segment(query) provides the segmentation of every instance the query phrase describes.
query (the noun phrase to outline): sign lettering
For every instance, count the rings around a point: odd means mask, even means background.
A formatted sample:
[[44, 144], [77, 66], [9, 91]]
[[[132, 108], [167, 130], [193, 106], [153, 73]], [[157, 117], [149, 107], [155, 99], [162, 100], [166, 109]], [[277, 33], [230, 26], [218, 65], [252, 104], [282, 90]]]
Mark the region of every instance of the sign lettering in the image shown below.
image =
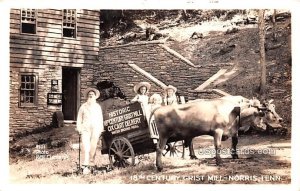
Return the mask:
[[142, 108], [141, 107], [140, 103], [136, 102], [136, 103], [131, 104], [115, 110], [107, 112], [104, 116], [104, 128], [106, 129], [114, 135], [115, 134], [127, 132], [134, 129], [145, 127], [147, 123], [144, 117]]

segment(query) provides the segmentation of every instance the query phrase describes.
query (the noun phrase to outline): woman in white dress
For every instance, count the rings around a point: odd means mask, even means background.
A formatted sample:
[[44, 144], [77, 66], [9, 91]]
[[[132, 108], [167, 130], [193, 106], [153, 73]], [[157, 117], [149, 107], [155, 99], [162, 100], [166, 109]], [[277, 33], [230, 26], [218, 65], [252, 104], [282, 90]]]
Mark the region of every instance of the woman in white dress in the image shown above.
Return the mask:
[[137, 101], [143, 104], [144, 105], [148, 105], [149, 98], [147, 94], [148, 93], [151, 86], [150, 83], [146, 82], [141, 82], [137, 84], [134, 87], [134, 92], [138, 94], [130, 101], [134, 102]]
[[164, 89], [165, 91], [165, 95], [163, 101], [163, 105], [174, 105], [178, 104], [177, 98], [175, 92], [176, 94], [177, 88], [171, 85], [169, 85]]
[[150, 111], [148, 103], [149, 102], [149, 98], [147, 94], [148, 93], [151, 86], [150, 83], [146, 82], [140, 82], [134, 86], [134, 92], [138, 94], [130, 101], [134, 102], [139, 101], [144, 109], [144, 112], [146, 116], [147, 120], [149, 119]]

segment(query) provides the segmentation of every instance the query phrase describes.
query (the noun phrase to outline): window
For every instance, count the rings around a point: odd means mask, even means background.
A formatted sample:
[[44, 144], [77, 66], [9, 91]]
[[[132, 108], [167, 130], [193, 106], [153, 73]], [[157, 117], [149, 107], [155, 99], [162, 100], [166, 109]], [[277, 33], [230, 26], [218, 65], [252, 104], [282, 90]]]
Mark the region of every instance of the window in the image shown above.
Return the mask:
[[76, 10], [74, 9], [63, 9], [63, 37], [77, 38], [76, 37]]
[[34, 106], [36, 105], [37, 95], [37, 79], [36, 75], [32, 74], [21, 74], [20, 83], [21, 84], [20, 89], [20, 106]]
[[37, 17], [37, 11], [34, 9], [21, 9], [21, 33], [34, 34], [36, 34], [36, 29], [37, 23], [36, 25]]

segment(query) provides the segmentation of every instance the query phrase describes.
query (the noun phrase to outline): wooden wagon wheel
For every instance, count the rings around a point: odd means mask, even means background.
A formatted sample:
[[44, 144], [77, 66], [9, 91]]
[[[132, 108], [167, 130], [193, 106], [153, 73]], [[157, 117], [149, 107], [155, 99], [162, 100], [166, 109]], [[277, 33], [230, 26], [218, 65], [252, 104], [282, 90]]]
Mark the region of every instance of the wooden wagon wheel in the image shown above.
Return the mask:
[[111, 144], [109, 148], [109, 155], [110, 165], [113, 167], [124, 168], [129, 166], [133, 166], [135, 163], [135, 156], [133, 148], [131, 144], [126, 138], [122, 137], [118, 137], [113, 139]]
[[180, 153], [181, 155], [181, 157], [184, 158], [185, 150], [184, 145], [184, 141], [179, 141], [175, 142], [169, 143], [166, 145], [165, 152], [162, 153], [164, 157], [165, 156], [169, 153], [170, 157], [174, 157], [176, 155], [178, 158]]

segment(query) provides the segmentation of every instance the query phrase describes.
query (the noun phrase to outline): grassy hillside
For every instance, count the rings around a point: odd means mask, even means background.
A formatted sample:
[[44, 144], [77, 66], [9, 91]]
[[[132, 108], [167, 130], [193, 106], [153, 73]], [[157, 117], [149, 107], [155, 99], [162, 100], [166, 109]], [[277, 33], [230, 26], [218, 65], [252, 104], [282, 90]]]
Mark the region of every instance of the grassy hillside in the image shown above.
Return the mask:
[[[115, 10], [113, 11], [102, 11], [101, 16], [103, 22], [101, 28], [101, 46], [124, 44], [134, 42], [165, 39], [167, 45], [197, 65], [225, 63], [234, 63], [233, 70], [228, 72], [236, 73], [225, 79], [212, 84], [208, 88], [217, 88], [225, 91], [233, 95], [241, 95], [249, 98], [254, 97], [260, 97], [259, 92], [260, 71], [259, 58], [259, 41], [257, 20], [258, 19], [256, 10], [150, 10]], [[273, 10], [266, 10], [265, 21], [266, 19], [266, 42], [267, 84], [266, 99], [274, 99], [278, 112], [284, 119], [284, 124], [287, 128], [291, 126], [291, 47], [291, 16], [289, 10], [277, 10], [276, 19], [276, 26], [273, 28], [272, 18]], [[273, 30], [276, 34], [276, 39], [273, 38]]]

